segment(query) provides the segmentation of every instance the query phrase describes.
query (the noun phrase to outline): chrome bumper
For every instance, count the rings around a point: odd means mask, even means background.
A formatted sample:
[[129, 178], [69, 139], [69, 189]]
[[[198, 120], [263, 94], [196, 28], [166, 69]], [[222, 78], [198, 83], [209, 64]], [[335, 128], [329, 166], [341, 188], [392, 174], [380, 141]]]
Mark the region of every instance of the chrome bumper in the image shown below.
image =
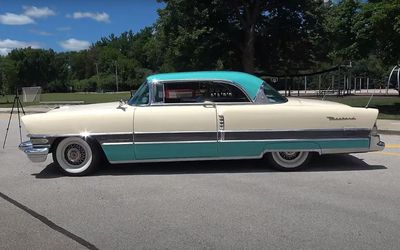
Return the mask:
[[32, 162], [44, 162], [47, 158], [47, 156], [49, 152], [49, 148], [47, 147], [39, 146], [41, 147], [33, 146], [34, 145], [30, 142], [32, 141], [28, 141], [24, 142], [19, 145], [19, 149], [25, 153]]
[[380, 151], [384, 150], [385, 146], [385, 144], [384, 142], [380, 140], [380, 136], [378, 135], [372, 135], [370, 141], [370, 151]]

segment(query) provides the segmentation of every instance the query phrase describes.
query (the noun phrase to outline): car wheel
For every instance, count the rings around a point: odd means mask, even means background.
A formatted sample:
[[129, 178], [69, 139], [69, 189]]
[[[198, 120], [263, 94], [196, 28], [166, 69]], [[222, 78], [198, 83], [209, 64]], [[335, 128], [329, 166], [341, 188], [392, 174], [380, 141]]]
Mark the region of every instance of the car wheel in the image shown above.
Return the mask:
[[79, 176], [86, 175], [92, 173], [96, 169], [100, 159], [101, 159], [101, 155], [95, 143], [88, 140], [85, 140], [79, 137], [69, 137], [64, 139], [59, 142], [56, 148], [53, 152], [53, 159], [55, 163], [64, 174], [74, 176]]
[[275, 169], [283, 171], [293, 171], [305, 168], [311, 157], [311, 153], [309, 152], [301, 151], [303, 152], [285, 151], [281, 151], [283, 152], [272, 152], [268, 155], [268, 159], [271, 164]]

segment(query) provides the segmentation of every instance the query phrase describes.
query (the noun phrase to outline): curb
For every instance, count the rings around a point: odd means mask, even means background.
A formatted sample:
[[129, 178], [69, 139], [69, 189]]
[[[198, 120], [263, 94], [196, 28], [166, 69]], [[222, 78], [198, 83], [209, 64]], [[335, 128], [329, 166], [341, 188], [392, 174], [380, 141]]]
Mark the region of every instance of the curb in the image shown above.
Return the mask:
[[[49, 111], [50, 110], [25, 110], [26, 115], [27, 114], [30, 114], [45, 113]], [[11, 110], [11, 109], [9, 110], [0, 110], [0, 114], [10, 114]], [[17, 112], [18, 111], [14, 110], [13, 114], [17, 114]], [[22, 114], [22, 112], [20, 109], [20, 113]]]

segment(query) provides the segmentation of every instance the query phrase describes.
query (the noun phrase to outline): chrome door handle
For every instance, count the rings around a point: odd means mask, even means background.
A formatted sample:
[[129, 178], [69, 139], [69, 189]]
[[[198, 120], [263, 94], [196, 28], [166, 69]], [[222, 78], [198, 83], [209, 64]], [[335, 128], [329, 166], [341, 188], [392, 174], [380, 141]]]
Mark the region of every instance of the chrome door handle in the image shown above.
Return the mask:
[[203, 104], [204, 107], [209, 108], [215, 108], [216, 106], [214, 102], [207, 101], [206, 100]]

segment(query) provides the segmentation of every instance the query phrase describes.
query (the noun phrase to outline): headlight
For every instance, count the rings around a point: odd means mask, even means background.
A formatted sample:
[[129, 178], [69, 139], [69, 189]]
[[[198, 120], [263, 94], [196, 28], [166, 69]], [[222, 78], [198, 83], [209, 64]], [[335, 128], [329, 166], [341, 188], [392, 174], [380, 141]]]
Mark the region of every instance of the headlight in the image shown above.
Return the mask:
[[48, 139], [44, 138], [31, 138], [30, 140], [33, 145], [36, 145], [34, 144], [39, 145], [46, 144], [50, 141]]

